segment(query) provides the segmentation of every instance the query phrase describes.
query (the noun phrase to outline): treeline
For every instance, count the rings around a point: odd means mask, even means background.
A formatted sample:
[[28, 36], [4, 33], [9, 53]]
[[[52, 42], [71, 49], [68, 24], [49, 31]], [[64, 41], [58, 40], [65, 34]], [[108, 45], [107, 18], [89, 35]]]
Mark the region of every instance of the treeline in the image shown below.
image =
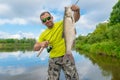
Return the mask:
[[28, 50], [32, 50], [35, 42], [37, 40], [33, 39], [28, 39], [25, 38], [21, 39], [0, 39], [0, 51], [8, 50], [9, 52], [9, 50], [11, 51], [14, 50], [12, 51], [19, 50], [26, 50], [24, 49]]
[[113, 12], [112, 10], [111, 15], [108, 22], [98, 24], [96, 27], [96, 28], [93, 33], [90, 33], [86, 36], [84, 36], [80, 35], [76, 40], [76, 49], [79, 50], [84, 51], [89, 53], [93, 53], [97, 54], [106, 55], [118, 57], [120, 58], [120, 0], [119, 0], [113, 8]]

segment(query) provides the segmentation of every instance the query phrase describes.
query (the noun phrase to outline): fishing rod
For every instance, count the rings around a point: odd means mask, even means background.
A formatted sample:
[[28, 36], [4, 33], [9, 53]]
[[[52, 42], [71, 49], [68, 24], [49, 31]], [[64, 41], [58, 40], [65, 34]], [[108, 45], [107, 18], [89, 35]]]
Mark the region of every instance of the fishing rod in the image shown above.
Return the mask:
[[75, 4], [76, 6], [79, 1], [80, 0], [78, 0], [75, 2]]
[[[62, 22], [56, 29], [53, 33], [48, 40], [49, 42], [51, 40], [52, 36], [62, 24]], [[38, 52], [37, 57], [39, 57], [39, 56], [44, 49], [45, 48], [41, 47]], [[48, 53], [51, 51], [52, 47], [53, 46], [48, 46], [47, 49]]]
[[41, 52], [42, 52], [44, 48], [42, 46], [39, 50], [38, 54], [37, 55], [38, 58]]
[[[42, 46], [39, 50], [37, 57], [40, 55], [40, 54], [44, 49]], [[79, 1], [80, 0], [77, 0], [75, 3], [75, 5], [77, 5]], [[51, 40], [52, 35], [50, 38]]]

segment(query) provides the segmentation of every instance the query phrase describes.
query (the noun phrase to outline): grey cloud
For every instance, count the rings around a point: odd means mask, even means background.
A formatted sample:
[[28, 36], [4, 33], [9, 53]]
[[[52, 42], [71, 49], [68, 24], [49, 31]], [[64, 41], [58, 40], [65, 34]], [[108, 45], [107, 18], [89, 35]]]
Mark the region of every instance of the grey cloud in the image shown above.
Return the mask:
[[112, 8], [115, 4], [117, 1], [118, 0], [110, 0], [112, 1], [104, 0], [92, 0], [88, 2], [88, 0], [80, 0], [78, 4], [80, 7], [81, 11], [81, 13], [83, 9], [84, 10], [84, 14], [83, 12], [81, 16], [81, 18], [77, 24], [77, 28], [78, 28], [80, 34], [86, 34], [92, 32], [95, 28], [98, 23], [103, 22], [109, 19], [110, 14], [112, 10]]
[[40, 2], [32, 0], [11, 0], [13, 1], [7, 0], [2, 0], [2, 2], [0, 2], [1, 3], [7, 4], [11, 7], [12, 11], [11, 9], [11, 14], [9, 13], [4, 17], [8, 18], [8, 14], [10, 18], [15, 17], [24, 17], [33, 16], [36, 11], [37, 10], [38, 10], [40, 4], [37, 4], [42, 2], [38, 1]]
[[[44, 10], [48, 10], [52, 11], [53, 14], [54, 12], [56, 18], [54, 19], [62, 19], [63, 17], [57, 15], [62, 15], [60, 14], [64, 11], [64, 7], [68, 5], [74, 4], [77, 0], [73, 1], [69, 0], [60, 0], [62, 1], [54, 0], [0, 0], [0, 3], [3, 4], [8, 4], [6, 5], [10, 6], [10, 11], [3, 13], [5, 14], [0, 14], [0, 18], [5, 18], [9, 19], [14, 18], [23, 18], [31, 23], [38, 23], [39, 17], [40, 12]], [[112, 9], [112, 6], [118, 1], [114, 0], [109, 1], [107, 0], [89, 0], [91, 1], [85, 0], [79, 0], [78, 4], [77, 4], [80, 8], [81, 10], [85, 10], [85, 13], [84, 14], [89, 21], [93, 21], [93, 23], [96, 22], [94, 23], [106, 20], [109, 16], [110, 13]]]
[[40, 11], [44, 9], [56, 9], [61, 10], [61, 9], [62, 4], [64, 8], [64, 5], [68, 4], [65, 2], [67, 1], [62, 0], [58, 2], [59, 1], [54, 0], [50, 1], [52, 0], [43, 0], [45, 1], [41, 0], [11, 0], [13, 1], [9, 0], [1, 0], [0, 3], [8, 4], [12, 9], [12, 13], [9, 15], [12, 15], [8, 17], [17, 17], [15, 16], [20, 17], [26, 17], [33, 16], [37, 13], [36, 12]]
[[59, 12], [63, 12], [64, 8], [64, 6], [69, 4], [71, 3], [70, 0], [65, 0], [67, 1], [63, 0], [59, 1], [55, 0], [0, 0], [0, 4], [5, 4], [9, 6], [10, 8], [10, 10], [6, 12], [3, 12], [3, 14], [0, 14], [0, 18], [3, 19], [8, 19], [19, 18], [23, 18], [27, 21], [29, 21], [29, 23], [35, 24], [39, 22], [38, 19], [39, 21], [39, 16], [41, 11], [46, 10], [55, 11], [55, 13]]
[[85, 15], [90, 16], [88, 17], [97, 22], [99, 18], [99, 22], [100, 21], [107, 19], [109, 17], [111, 10], [112, 12], [112, 7], [114, 6], [117, 1], [115, 0], [107, 1], [109, 0], [92, 0], [88, 2], [87, 0], [80, 0], [79, 4], [78, 4], [81, 8], [82, 9], [86, 11]]

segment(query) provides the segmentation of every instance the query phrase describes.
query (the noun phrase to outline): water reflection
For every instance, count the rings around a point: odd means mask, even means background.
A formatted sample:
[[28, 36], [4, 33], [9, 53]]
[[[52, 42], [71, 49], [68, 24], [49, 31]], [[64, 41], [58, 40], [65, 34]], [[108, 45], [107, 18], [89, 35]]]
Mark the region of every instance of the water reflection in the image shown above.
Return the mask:
[[[37, 53], [38, 52], [33, 52], [33, 51], [22, 53], [24, 52], [18, 51], [16, 52], [0, 52], [0, 76], [1, 80], [46, 80], [47, 76], [48, 59], [48, 54], [45, 50], [39, 57], [36, 57]], [[78, 53], [74, 51], [73, 50], [73, 55], [74, 55], [77, 68], [80, 78], [80, 80], [111, 80], [112, 76], [112, 74], [113, 73], [104, 71], [104, 75], [103, 73], [103, 70], [96, 64], [92, 62], [89, 58], [87, 58], [83, 55], [81, 55]], [[62, 71], [61, 78], [60, 80], [65, 80], [65, 78], [63, 73]]]

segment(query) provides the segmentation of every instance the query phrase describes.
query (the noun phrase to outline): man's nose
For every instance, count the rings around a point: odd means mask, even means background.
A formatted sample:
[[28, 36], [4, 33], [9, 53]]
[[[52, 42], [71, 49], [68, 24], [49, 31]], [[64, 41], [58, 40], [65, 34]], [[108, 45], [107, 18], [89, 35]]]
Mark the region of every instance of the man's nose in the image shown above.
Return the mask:
[[47, 23], [49, 20], [46, 20]]

